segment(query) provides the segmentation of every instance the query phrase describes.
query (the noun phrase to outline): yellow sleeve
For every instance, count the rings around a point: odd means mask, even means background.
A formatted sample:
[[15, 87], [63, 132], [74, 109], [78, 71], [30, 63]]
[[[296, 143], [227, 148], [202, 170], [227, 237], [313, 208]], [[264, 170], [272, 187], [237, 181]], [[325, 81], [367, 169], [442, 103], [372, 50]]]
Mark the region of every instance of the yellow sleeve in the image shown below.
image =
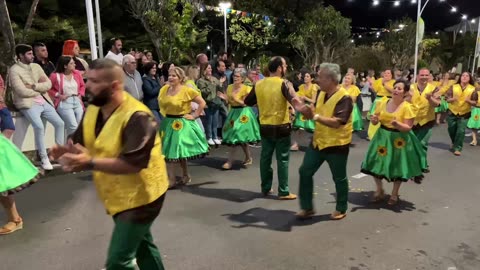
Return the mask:
[[299, 86], [299, 91], [297, 92], [297, 96], [301, 97], [305, 97], [306, 96], [305, 89], [305, 85], [303, 84]]
[[184, 91], [186, 91], [186, 96], [188, 100], [188, 101], [192, 101], [194, 99], [198, 96], [200, 96], [200, 92], [195, 90], [196, 89], [194, 89], [190, 87], [186, 86], [184, 87]]
[[385, 97], [381, 99], [382, 100], [377, 101], [375, 109], [374, 114], [378, 115], [379, 114], [384, 110], [385, 110], [385, 107], [388, 101], [388, 98]]
[[356, 98], [357, 97], [359, 96], [361, 92], [359, 88], [358, 87], [354, 85], [354, 87], [353, 85], [350, 89], [350, 91], [349, 95]]
[[380, 91], [381, 91], [382, 85], [382, 80], [381, 78], [376, 80], [375, 80], [373, 84], [372, 85], [373, 90], [377, 93]]
[[402, 114], [401, 115], [402, 120], [414, 119], [416, 116], [415, 109], [413, 105], [407, 102], [404, 102], [401, 112], [398, 112]]
[[161, 97], [164, 96], [169, 87], [169, 85], [166, 85], [164, 86], [160, 89], [159, 94], [157, 98], [157, 99], [160, 105], [160, 103]]

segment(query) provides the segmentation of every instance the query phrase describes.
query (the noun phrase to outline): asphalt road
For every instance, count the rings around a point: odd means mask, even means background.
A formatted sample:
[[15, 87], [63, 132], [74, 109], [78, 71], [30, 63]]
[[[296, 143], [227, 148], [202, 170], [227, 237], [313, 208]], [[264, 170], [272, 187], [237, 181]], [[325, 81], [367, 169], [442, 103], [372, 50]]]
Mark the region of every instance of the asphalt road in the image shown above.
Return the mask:
[[[371, 177], [350, 178], [349, 210], [346, 219], [339, 221], [329, 221], [328, 216], [334, 209], [334, 188], [328, 166], [324, 165], [315, 176], [315, 201], [317, 216], [312, 220], [301, 222], [295, 220], [294, 215], [298, 210], [298, 201], [277, 201], [274, 197], [264, 198], [259, 195], [259, 148], [254, 148], [254, 165], [247, 169], [236, 167], [231, 171], [220, 171], [229, 148], [223, 147], [214, 150], [209, 158], [191, 164], [192, 184], [182, 189], [169, 192], [162, 212], [152, 228], [155, 240], [161, 251], [167, 269], [196, 270], [278, 269], [379, 270], [413, 269], [480, 270], [480, 183], [479, 148], [466, 145], [462, 157], [456, 157], [447, 151], [449, 143], [445, 125], [435, 128], [429, 152], [431, 170], [423, 184], [407, 183], [401, 189], [401, 202], [396, 207], [389, 207], [385, 204], [373, 205], [368, 202], [374, 187]], [[109, 239], [113, 224], [98, 199], [89, 172], [80, 174], [49, 177], [17, 195], [17, 202], [25, 223], [25, 228], [17, 233], [0, 238], [0, 269], [17, 270], [43, 269], [48, 270], [99, 270], [103, 268]], [[349, 176], [357, 176], [368, 142], [355, 136], [356, 147], [351, 149], [348, 167]], [[290, 167], [291, 190], [296, 193], [298, 189], [298, 170], [303, 158], [303, 151], [292, 153]], [[3, 214], [0, 218], [1, 225], [6, 221]], [[388, 192], [392, 185], [386, 185]]]

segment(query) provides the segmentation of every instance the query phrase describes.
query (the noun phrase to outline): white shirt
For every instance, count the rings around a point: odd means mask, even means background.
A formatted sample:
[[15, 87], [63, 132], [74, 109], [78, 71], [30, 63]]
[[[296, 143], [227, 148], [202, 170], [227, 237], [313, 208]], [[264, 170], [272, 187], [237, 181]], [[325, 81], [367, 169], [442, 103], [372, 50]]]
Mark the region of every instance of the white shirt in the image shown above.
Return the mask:
[[73, 95], [78, 95], [78, 85], [74, 78], [72, 76], [71, 80], [68, 80], [66, 76], [64, 78], [63, 87], [63, 91], [64, 95], [70, 96]]
[[116, 54], [115, 54], [111, 51], [109, 51], [105, 57], [105, 58], [110, 59], [116, 62], [120, 65], [122, 65], [123, 57], [124, 57], [122, 53]]

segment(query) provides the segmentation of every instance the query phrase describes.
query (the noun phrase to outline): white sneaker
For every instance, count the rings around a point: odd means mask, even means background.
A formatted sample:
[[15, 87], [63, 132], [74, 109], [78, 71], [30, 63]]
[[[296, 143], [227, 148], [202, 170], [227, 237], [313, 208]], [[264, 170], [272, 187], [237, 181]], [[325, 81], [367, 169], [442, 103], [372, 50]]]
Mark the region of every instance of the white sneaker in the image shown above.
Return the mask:
[[45, 170], [53, 170], [53, 167], [48, 158], [49, 157], [46, 157], [41, 159], [41, 167]]
[[222, 143], [222, 141], [218, 139], [215, 139], [213, 140], [216, 145], [221, 145]]
[[215, 142], [211, 139], [209, 139], [208, 142], [209, 145], [214, 146], [215, 144]]

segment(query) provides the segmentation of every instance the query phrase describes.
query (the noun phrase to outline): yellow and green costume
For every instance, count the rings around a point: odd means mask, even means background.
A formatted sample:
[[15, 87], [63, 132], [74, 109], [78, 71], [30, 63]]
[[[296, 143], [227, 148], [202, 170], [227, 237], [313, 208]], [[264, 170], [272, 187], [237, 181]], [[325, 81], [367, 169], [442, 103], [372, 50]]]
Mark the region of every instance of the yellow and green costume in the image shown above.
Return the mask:
[[[383, 79], [381, 78], [376, 80], [375, 80], [372, 86], [373, 90], [375, 91], [377, 95], [375, 100], [370, 110], [370, 115], [372, 114], [376, 111], [376, 107], [377, 103], [385, 97], [385, 98], [389, 98], [391, 97], [391, 93], [387, 90], [383, 84]], [[371, 122], [369, 125], [368, 132], [368, 138], [371, 140], [380, 126], [379, 124], [375, 125], [374, 126]], [[395, 80], [391, 80], [387, 82], [384, 84], [390, 88], [394, 88], [393, 87]]]
[[[304, 130], [308, 132], [312, 133], [315, 128], [315, 124], [313, 120], [306, 119], [300, 112], [296, 112], [295, 120], [293, 124], [293, 129], [296, 130]], [[311, 100], [315, 100], [317, 96], [318, 90], [319, 92], [318, 85], [312, 83], [308, 88], [305, 84], [300, 85], [297, 94], [300, 97], [305, 97]]]
[[[353, 127], [353, 131], [360, 131], [364, 129], [364, 125], [362, 117], [362, 114], [358, 107], [356, 101], [353, 105], [352, 118]], [[352, 97], [352, 101], [353, 103], [353, 99], [357, 99], [359, 96], [361, 92], [359, 88], [355, 85], [351, 85], [347, 88], [343, 87], [347, 90], [349, 96]]]
[[465, 131], [467, 124], [468, 120], [471, 115], [471, 105], [465, 101], [467, 98], [471, 98], [473, 93], [475, 92], [475, 87], [469, 84], [463, 90], [460, 84], [455, 84], [452, 88], [452, 92], [447, 94], [449, 97], [450, 95], [456, 99], [455, 101], [449, 104], [449, 113], [447, 119], [448, 128], [448, 132], [452, 142], [454, 151], [462, 151], [465, 135]]

